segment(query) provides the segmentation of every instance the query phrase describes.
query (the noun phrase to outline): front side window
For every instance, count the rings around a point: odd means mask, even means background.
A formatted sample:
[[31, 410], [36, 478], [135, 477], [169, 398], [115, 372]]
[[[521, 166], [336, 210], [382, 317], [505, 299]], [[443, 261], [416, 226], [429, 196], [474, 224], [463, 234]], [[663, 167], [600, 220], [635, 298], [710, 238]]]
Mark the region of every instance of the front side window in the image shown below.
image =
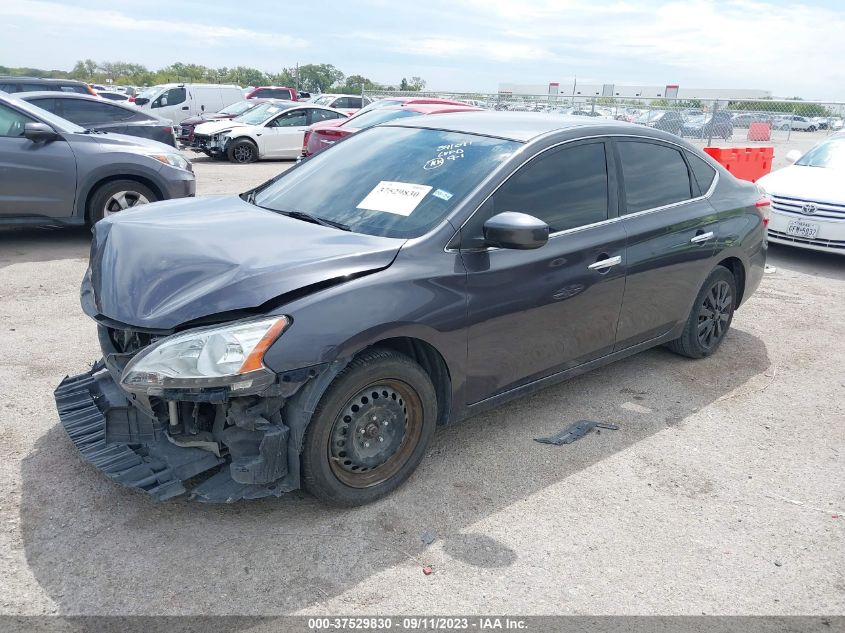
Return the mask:
[[156, 108], [177, 105], [182, 103], [187, 99], [186, 89], [183, 87], [175, 87], [177, 88], [172, 88], [163, 93], [154, 100], [151, 106], [152, 108]]
[[25, 127], [26, 123], [34, 122], [35, 120], [0, 103], [0, 137], [20, 137], [24, 135]]
[[303, 211], [318, 217], [347, 225], [354, 232], [380, 236], [406, 239], [421, 236], [443, 221], [462, 199], [502, 162], [521, 146], [519, 142], [447, 131], [389, 126], [372, 129], [350, 136], [329, 151], [318, 153], [255, 194], [255, 204], [273, 211]]
[[552, 233], [587, 225], [609, 219], [609, 196], [608, 173], [605, 145], [602, 141], [551, 150], [530, 161], [509, 178], [474, 215], [463, 229], [462, 248], [478, 248], [483, 246], [483, 223], [492, 216], [507, 211], [526, 213], [542, 220], [548, 224]]
[[128, 120], [132, 117], [133, 112], [110, 104], [80, 99], [62, 99], [62, 116], [82, 127]]
[[279, 116], [268, 124], [268, 127], [282, 128], [291, 127], [298, 127], [305, 126], [307, 122], [307, 112], [305, 109], [301, 109], [290, 112], [287, 112]]
[[625, 190], [625, 198], [627, 213], [632, 213], [683, 201], [691, 198], [691, 185], [687, 166], [679, 150], [659, 144], [636, 141], [619, 141], [618, 145]]

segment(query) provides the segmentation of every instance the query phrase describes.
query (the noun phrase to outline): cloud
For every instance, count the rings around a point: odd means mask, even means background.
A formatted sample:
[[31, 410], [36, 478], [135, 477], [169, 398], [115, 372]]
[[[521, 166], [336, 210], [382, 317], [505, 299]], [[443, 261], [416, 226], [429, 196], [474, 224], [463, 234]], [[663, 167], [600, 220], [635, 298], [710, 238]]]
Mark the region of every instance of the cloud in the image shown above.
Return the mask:
[[[154, 19], [132, 16], [113, 10], [98, 10], [80, 7], [74, 7], [51, 2], [19, 0], [13, 3], [0, 3], [0, 18], [15, 18], [31, 20], [34, 25], [76, 27], [87, 29], [107, 29], [117, 34], [129, 32], [146, 33], [159, 38], [164, 35], [177, 35], [182, 38], [202, 41], [210, 45], [218, 45], [234, 41], [275, 48], [290, 48], [306, 46], [306, 41], [298, 38], [244, 28], [184, 21]], [[160, 40], [151, 40], [150, 44], [156, 46], [160, 44]]]

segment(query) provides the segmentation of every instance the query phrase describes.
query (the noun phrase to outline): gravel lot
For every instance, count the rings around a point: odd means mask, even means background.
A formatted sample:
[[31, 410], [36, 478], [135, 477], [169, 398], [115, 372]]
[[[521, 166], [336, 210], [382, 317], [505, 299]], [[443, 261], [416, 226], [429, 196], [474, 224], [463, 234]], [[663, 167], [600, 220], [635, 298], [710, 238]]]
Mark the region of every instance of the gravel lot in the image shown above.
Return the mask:
[[[89, 237], [83, 230], [0, 230], [0, 443], [0, 612], [8, 614], [288, 614], [292, 613], [745, 614], [845, 614], [845, 462], [845, 259], [772, 246], [769, 260], [777, 268], [739, 313], [719, 354], [703, 361], [684, 360], [662, 349], [651, 350], [439, 432], [421, 468], [399, 492], [376, 504], [353, 510], [327, 509], [304, 494], [225, 506], [205, 506], [180, 500], [160, 504], [116, 485], [82, 461], [58, 424], [51, 392], [65, 374], [82, 372], [98, 355], [94, 325], [79, 310], [78, 285], [86, 266]], [[195, 159], [199, 194], [232, 193], [264, 181], [291, 163], [240, 166]], [[543, 446], [531, 440], [584, 418], [618, 423], [622, 429], [594, 434], [566, 447]], [[429, 546], [419, 538], [423, 529], [437, 536]], [[425, 577], [422, 565], [432, 565], [436, 573]]]

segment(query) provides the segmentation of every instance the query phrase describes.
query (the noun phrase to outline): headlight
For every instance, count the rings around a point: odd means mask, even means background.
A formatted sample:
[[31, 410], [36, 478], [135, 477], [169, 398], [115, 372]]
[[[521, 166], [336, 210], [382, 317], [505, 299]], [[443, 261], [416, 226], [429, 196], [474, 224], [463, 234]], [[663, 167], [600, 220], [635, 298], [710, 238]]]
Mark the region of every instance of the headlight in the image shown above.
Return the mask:
[[190, 162], [181, 155], [173, 153], [167, 153], [165, 154], [149, 154], [150, 157], [164, 163], [176, 168], [190, 171]]
[[133, 358], [123, 371], [121, 382], [128, 390], [139, 390], [153, 392], [166, 388], [188, 388], [229, 386], [233, 389], [246, 389], [252, 386], [256, 378], [266, 378], [272, 374], [263, 365], [263, 355], [273, 342], [278, 338], [291, 322], [288, 317], [282, 316], [257, 321], [243, 322], [227, 326], [195, 330], [171, 336], [157, 343]]

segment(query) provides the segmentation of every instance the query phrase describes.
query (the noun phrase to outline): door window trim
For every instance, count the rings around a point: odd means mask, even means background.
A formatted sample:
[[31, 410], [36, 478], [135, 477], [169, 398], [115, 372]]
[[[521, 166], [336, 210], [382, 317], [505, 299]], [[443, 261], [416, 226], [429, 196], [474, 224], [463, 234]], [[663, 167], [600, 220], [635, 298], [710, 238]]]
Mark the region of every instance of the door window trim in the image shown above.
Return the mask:
[[[648, 214], [710, 198], [719, 181], [720, 175], [718, 170], [707, 192], [689, 199], [624, 215], [619, 215], [622, 191], [621, 168], [614, 139], [619, 138], [628, 138], [672, 146], [680, 151], [686, 164], [685, 152], [690, 151], [687, 147], [669, 140], [630, 134], [599, 134], [565, 140], [545, 148], [515, 168], [480, 203], [460, 226], [454, 235], [460, 235], [461, 231], [470, 220], [505, 183], [520, 169], [538, 157], [549, 151], [568, 144], [599, 139], [605, 141], [608, 164], [608, 184], [610, 191], [615, 181], [616, 215], [605, 220], [590, 224], [563, 230], [549, 235], [549, 240], [565, 235], [613, 223], [622, 220]], [[449, 246], [455, 238], [453, 234], [444, 247], [444, 252], [450, 253], [471, 252], [485, 252], [504, 250], [499, 247], [485, 247], [474, 249], [461, 249], [459, 245], [455, 247]], [[611, 152], [607, 152], [607, 145], [611, 146]], [[690, 171], [687, 163], [688, 174]]]

